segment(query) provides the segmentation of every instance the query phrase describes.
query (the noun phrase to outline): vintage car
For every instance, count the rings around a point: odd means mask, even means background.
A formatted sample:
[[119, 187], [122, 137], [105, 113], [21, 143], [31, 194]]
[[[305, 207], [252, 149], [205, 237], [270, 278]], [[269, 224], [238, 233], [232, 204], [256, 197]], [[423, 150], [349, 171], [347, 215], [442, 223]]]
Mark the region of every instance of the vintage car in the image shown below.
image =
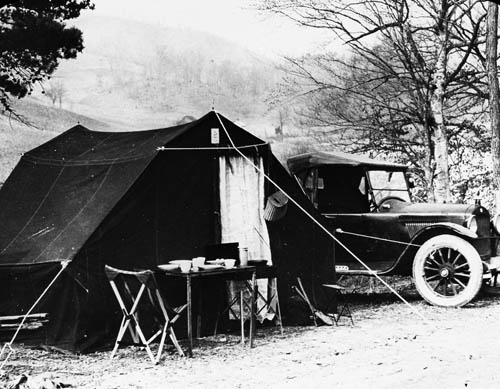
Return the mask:
[[[492, 219], [488, 210], [481, 205], [479, 199], [472, 205], [456, 204], [412, 203], [406, 166], [343, 153], [314, 152], [291, 157], [287, 162], [290, 171], [315, 207], [323, 216], [322, 222], [336, 237], [335, 261], [337, 275], [412, 275], [419, 294], [431, 304], [448, 307], [462, 306], [474, 299], [482, 287], [493, 293], [499, 293], [500, 289], [497, 284], [497, 272], [500, 267], [500, 257], [496, 256], [499, 233], [496, 228], [498, 216]], [[368, 265], [367, 269], [358, 259]]]

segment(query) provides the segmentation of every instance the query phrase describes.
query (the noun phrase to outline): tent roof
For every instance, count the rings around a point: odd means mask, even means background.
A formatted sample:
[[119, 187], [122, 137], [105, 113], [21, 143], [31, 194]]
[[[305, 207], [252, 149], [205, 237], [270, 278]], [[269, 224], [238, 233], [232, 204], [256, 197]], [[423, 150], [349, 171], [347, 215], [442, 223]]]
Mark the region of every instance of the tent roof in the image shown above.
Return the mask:
[[[177, 147], [181, 149], [202, 148], [222, 148], [231, 147], [230, 142], [222, 128], [215, 112], [211, 111], [200, 119], [189, 123], [173, 127], [151, 130], [124, 132], [103, 132], [90, 130], [80, 125], [74, 127], [42, 145], [25, 154], [24, 158], [38, 164], [74, 165], [93, 165], [112, 164], [154, 157], [158, 152], [160, 147]], [[252, 135], [222, 116], [218, 114], [227, 130], [232, 134], [232, 139], [237, 146], [264, 145], [264, 141]], [[214, 146], [211, 142], [211, 128], [219, 128], [220, 143]], [[185, 135], [190, 136], [187, 140]]]
[[[175, 151], [212, 150], [217, 153], [232, 148], [215, 112], [211, 111], [197, 121], [174, 127], [147, 131], [123, 132], [96, 132], [79, 125], [74, 127], [46, 143], [25, 154], [0, 190], [0, 265], [23, 264], [71, 260], [114, 207], [158, 154], [161, 146]], [[244, 130], [219, 114], [236, 147], [249, 147], [252, 152], [260, 147], [268, 147], [267, 143]], [[219, 144], [213, 145], [211, 140], [213, 128], [218, 128]]]
[[372, 169], [405, 170], [406, 170], [408, 166], [372, 159], [367, 157], [339, 152], [312, 152], [295, 156], [288, 159], [287, 164], [289, 169], [292, 173], [296, 173], [312, 167], [327, 165], [362, 167]]

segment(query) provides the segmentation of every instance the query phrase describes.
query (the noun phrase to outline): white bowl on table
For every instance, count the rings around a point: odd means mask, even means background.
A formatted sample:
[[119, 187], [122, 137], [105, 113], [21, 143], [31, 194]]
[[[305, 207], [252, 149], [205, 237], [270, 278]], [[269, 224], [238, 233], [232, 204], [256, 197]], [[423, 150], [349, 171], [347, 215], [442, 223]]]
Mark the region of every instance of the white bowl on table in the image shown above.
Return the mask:
[[224, 264], [227, 269], [230, 269], [234, 267], [236, 262], [236, 260], [234, 259], [224, 259]]
[[170, 263], [168, 264], [175, 265], [183, 272], [186, 273], [190, 271], [192, 263], [191, 260], [173, 260], [168, 262]]

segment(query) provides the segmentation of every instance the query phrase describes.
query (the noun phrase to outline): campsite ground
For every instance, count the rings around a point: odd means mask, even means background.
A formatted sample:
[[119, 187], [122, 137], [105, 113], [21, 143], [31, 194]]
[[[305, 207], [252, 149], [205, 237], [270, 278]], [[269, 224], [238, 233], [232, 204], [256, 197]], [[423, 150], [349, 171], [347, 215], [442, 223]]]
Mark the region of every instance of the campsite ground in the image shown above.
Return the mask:
[[159, 365], [153, 367], [143, 352], [131, 348], [120, 350], [117, 358], [110, 361], [108, 352], [76, 356], [45, 350], [16, 347], [17, 352], [10, 358], [0, 382], [0, 387], [9, 387], [21, 373], [27, 374], [33, 381], [32, 389], [44, 378], [78, 388], [256, 388], [296, 387], [321, 388], [343, 387], [348, 388], [500, 388], [500, 372], [498, 368], [500, 344], [499, 330], [500, 298], [482, 297], [463, 309], [446, 309], [429, 306], [420, 300], [412, 288], [406, 288], [403, 293], [411, 302], [411, 309], [389, 294], [381, 293], [369, 297], [365, 295], [355, 296], [352, 306], [355, 322], [354, 327], [344, 321], [339, 327], [286, 327], [283, 337], [276, 328], [258, 329], [255, 349], [241, 348], [236, 336], [221, 336], [201, 340], [192, 359], [178, 357], [170, 348]]

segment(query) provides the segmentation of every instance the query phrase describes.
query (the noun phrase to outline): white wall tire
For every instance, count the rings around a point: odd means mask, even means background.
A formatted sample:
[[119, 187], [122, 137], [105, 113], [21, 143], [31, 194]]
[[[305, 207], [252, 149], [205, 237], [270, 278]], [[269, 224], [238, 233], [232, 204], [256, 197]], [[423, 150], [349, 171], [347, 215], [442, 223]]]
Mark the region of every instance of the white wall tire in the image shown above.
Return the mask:
[[463, 239], [456, 236], [443, 234], [434, 237], [425, 242], [418, 250], [413, 263], [413, 278], [418, 292], [429, 304], [445, 307], [459, 307], [465, 305], [475, 298], [482, 286], [483, 268], [481, 258], [473, 246]]

